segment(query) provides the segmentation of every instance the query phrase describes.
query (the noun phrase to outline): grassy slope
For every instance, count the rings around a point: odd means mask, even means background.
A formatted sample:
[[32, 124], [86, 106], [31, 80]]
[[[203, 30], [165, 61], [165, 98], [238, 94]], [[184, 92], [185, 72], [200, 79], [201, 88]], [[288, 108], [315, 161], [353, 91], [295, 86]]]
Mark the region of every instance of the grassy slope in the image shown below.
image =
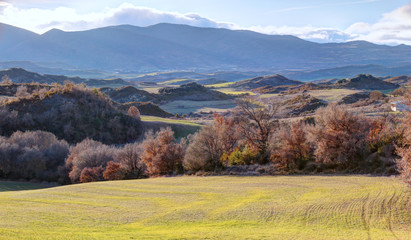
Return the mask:
[[94, 183], [59, 187], [37, 190], [0, 192], [0, 239], [158, 239], [395, 239], [410, 239], [410, 228], [411, 216], [406, 204], [410, 199], [409, 191], [399, 180], [391, 178], [352, 176], [284, 176], [280, 177], [182, 177]]

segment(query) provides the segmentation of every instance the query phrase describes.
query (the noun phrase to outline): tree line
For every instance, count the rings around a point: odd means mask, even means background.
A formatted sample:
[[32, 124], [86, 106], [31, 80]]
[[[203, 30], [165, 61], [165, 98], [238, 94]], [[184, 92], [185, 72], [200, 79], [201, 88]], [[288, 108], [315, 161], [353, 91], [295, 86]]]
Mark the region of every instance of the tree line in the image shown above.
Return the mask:
[[[61, 183], [75, 183], [108, 180], [130, 179], [166, 175], [209, 173], [220, 173], [231, 166], [265, 165], [270, 164], [274, 167], [276, 174], [315, 173], [324, 172], [393, 174], [399, 171], [406, 181], [411, 184], [410, 162], [411, 156], [411, 114], [407, 113], [402, 119], [390, 116], [371, 118], [351, 112], [342, 105], [332, 104], [317, 110], [314, 117], [285, 121], [278, 117], [278, 105], [268, 104], [250, 99], [241, 99], [236, 110], [228, 117], [216, 114], [212, 124], [206, 125], [196, 133], [178, 141], [174, 137], [174, 132], [168, 127], [156, 133], [149, 131], [141, 142], [136, 142], [123, 145], [109, 145], [87, 138], [76, 144], [70, 145], [64, 140], [60, 140], [52, 133], [41, 131], [16, 132], [8, 137], [0, 137], [0, 177], [15, 179], [34, 179], [42, 181], [57, 181]], [[129, 114], [139, 115], [133, 108]]]

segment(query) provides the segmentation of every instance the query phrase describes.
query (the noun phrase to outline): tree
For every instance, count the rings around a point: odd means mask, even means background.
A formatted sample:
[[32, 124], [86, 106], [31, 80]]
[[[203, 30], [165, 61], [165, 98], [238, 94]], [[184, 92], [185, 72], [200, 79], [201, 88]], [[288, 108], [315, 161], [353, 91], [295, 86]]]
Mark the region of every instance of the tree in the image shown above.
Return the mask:
[[268, 162], [269, 158], [269, 154], [268, 147], [269, 139], [271, 135], [278, 127], [279, 120], [275, 117], [278, 113], [279, 106], [274, 104], [270, 104], [268, 105], [261, 102], [255, 101], [249, 98], [245, 98], [238, 101], [238, 106], [239, 122], [238, 126], [240, 131], [242, 135], [246, 140], [249, 145], [257, 149], [259, 153], [260, 157], [260, 163], [264, 164]]
[[182, 167], [182, 161], [184, 157], [185, 149], [184, 142], [179, 143], [175, 143], [174, 132], [168, 127], [165, 129], [161, 129], [159, 133], [153, 134], [153, 132], [149, 132], [146, 137], [142, 144], [143, 150], [141, 157], [147, 168], [149, 175], [153, 176], [164, 175], [174, 173], [180, 171]]
[[133, 106], [131, 106], [128, 111], [128, 114], [129, 116], [139, 120], [141, 120], [140, 112], [137, 107]]
[[311, 148], [308, 142], [305, 129], [305, 124], [302, 122], [291, 123], [289, 127], [286, 127], [281, 131], [279, 140], [278, 141], [278, 146], [273, 150], [270, 158], [279, 168], [283, 169], [288, 172], [293, 170], [299, 168], [303, 167], [304, 163], [311, 159]]
[[124, 169], [121, 168], [121, 165], [122, 164], [111, 161], [109, 162], [108, 162], [103, 174], [104, 179], [109, 180], [120, 180], [124, 178], [125, 172], [124, 174]]
[[[403, 137], [403, 143], [397, 147], [397, 153], [402, 157], [397, 160], [397, 167], [400, 172], [402, 177], [406, 183], [410, 186], [411, 186], [411, 112], [407, 112], [403, 122], [402, 125], [404, 130]], [[409, 90], [408, 90], [406, 98], [407, 99], [407, 103], [411, 108], [411, 91]]]
[[237, 122], [232, 118], [225, 118], [219, 115], [215, 114], [213, 124], [205, 126], [197, 133], [192, 136], [189, 143], [184, 160], [184, 167], [191, 171], [197, 171], [202, 170], [209, 171], [213, 171], [223, 166], [223, 156], [228, 155], [235, 150], [239, 137], [239, 135], [236, 126]]
[[327, 163], [347, 165], [363, 158], [363, 154], [366, 141], [365, 140], [368, 130], [367, 123], [364, 118], [346, 110], [342, 105], [330, 104], [325, 108], [321, 108], [316, 111], [315, 126], [310, 129], [311, 141], [315, 146], [315, 157], [317, 162]]
[[141, 155], [140, 157], [142, 150], [140, 144], [136, 143], [132, 143], [134, 144], [129, 144], [125, 145], [122, 149], [119, 150], [116, 158], [121, 165], [125, 172], [125, 177], [128, 178], [139, 178], [143, 176], [145, 172], [146, 168], [145, 164], [141, 161]]

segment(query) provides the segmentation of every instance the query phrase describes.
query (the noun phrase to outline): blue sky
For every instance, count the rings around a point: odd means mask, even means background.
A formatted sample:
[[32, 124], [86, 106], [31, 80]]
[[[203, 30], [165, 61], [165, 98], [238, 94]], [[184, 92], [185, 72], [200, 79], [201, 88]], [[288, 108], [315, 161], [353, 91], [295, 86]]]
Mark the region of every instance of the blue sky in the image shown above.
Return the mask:
[[292, 34], [305, 39], [320, 42], [344, 41], [361, 39], [384, 44], [411, 44], [411, 0], [315, 0], [310, 1], [296, 0], [281, 1], [275, 0], [141, 0], [102, 0], [96, 1], [74, 0], [69, 1], [53, 0], [0, 0], [0, 22], [6, 23], [37, 32], [42, 33], [53, 28], [58, 28], [68, 31], [82, 30], [110, 25], [127, 24], [146, 26], [161, 22], [179, 23], [207, 27], [223, 27], [233, 29], [247, 29], [269, 34]]

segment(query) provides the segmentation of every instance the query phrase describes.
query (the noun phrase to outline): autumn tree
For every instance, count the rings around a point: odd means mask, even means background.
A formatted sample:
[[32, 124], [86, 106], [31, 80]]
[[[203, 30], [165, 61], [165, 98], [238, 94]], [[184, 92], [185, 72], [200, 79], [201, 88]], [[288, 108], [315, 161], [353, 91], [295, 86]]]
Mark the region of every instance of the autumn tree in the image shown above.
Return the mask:
[[315, 127], [310, 129], [312, 143], [314, 144], [316, 148], [314, 154], [317, 162], [346, 165], [362, 158], [363, 152], [365, 145], [365, 139], [368, 130], [367, 123], [364, 118], [346, 110], [342, 105], [330, 104], [325, 108], [321, 108], [316, 111], [315, 123]]
[[209, 171], [213, 171], [223, 166], [223, 157], [224, 155], [228, 156], [231, 152], [235, 150], [239, 137], [236, 126], [237, 122], [232, 118], [226, 118], [220, 115], [215, 114], [213, 124], [204, 126], [201, 130], [192, 136], [189, 143], [184, 160], [184, 167], [191, 171], [197, 171], [202, 170]]
[[[411, 186], [411, 112], [407, 112], [402, 124], [404, 130], [403, 137], [403, 143], [397, 147], [397, 150], [398, 154], [402, 157], [397, 160], [397, 167], [400, 172], [402, 177], [406, 183], [410, 186]], [[406, 96], [407, 105], [411, 108], [411, 92], [409, 89]]]
[[311, 148], [308, 142], [305, 128], [305, 124], [302, 122], [295, 122], [286, 127], [282, 128], [279, 134], [279, 138], [274, 140], [277, 144], [272, 151], [270, 158], [276, 164], [278, 168], [287, 171], [291, 171], [295, 169], [301, 169], [306, 162], [311, 159]]
[[119, 163], [120, 163], [121, 167], [124, 171], [125, 177], [128, 178], [139, 178], [143, 176], [144, 176], [146, 168], [145, 164], [143, 163], [141, 159], [142, 149], [140, 144], [138, 143], [133, 143], [131, 144], [126, 144], [123, 148], [119, 150], [116, 158]]
[[253, 147], [258, 150], [260, 156], [260, 160], [259, 162], [263, 164], [268, 162], [269, 158], [269, 150], [268, 152], [269, 139], [271, 135], [278, 127], [279, 122], [276, 116], [278, 114], [278, 110], [279, 106], [275, 104], [265, 104], [261, 102], [246, 98], [238, 101], [238, 112], [239, 120], [238, 127], [241, 133], [243, 138], [247, 141], [248, 145]]
[[145, 139], [142, 144], [143, 152], [141, 156], [141, 160], [145, 163], [149, 175], [154, 176], [170, 174], [175, 173], [182, 170], [182, 161], [184, 157], [185, 149], [184, 142], [179, 143], [175, 143], [174, 132], [168, 127], [165, 129], [161, 129], [158, 133], [154, 134], [151, 131], [147, 133]]
[[128, 114], [129, 116], [139, 120], [141, 120], [140, 112], [137, 107], [133, 106], [131, 106], [128, 111]]

